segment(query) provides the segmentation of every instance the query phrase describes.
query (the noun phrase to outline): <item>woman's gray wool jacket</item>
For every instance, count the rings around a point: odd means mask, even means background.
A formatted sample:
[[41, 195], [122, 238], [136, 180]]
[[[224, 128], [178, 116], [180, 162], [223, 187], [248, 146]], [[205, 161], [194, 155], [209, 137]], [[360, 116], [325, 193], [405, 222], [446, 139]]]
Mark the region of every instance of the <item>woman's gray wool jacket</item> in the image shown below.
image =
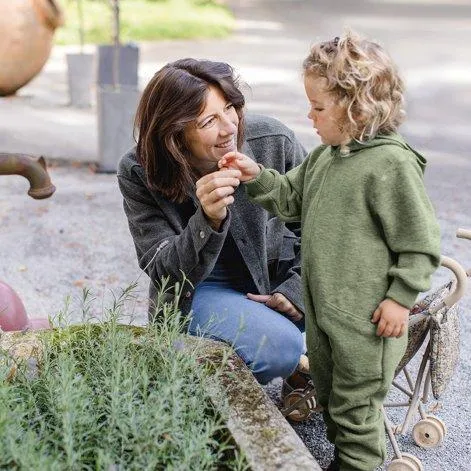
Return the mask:
[[[135, 246], [139, 265], [151, 279], [149, 293], [150, 301], [149, 317], [154, 318], [153, 306], [163, 277], [169, 277], [169, 287], [179, 281], [181, 289], [180, 308], [185, 315], [190, 311], [193, 290], [209, 275], [215, 264], [227, 234], [230, 230], [259, 293], [266, 294], [280, 292], [303, 312], [303, 307], [300, 271], [300, 224], [287, 225], [257, 205], [249, 202], [243, 185], [238, 186], [234, 194], [235, 202], [228, 208], [228, 216], [217, 233], [209, 225], [195, 194], [191, 195], [195, 208], [193, 215], [183, 214], [181, 205], [171, 202], [160, 194], [148, 189], [143, 168], [136, 161], [135, 149], [131, 149], [120, 161], [117, 175], [120, 189], [124, 199], [123, 204]], [[277, 120], [264, 116], [247, 114], [246, 119], [246, 136], [241, 151], [265, 167], [273, 168], [283, 173], [300, 164], [306, 153], [292, 131]], [[186, 281], [181, 285], [184, 273]], [[163, 300], [169, 301], [168, 293]]]

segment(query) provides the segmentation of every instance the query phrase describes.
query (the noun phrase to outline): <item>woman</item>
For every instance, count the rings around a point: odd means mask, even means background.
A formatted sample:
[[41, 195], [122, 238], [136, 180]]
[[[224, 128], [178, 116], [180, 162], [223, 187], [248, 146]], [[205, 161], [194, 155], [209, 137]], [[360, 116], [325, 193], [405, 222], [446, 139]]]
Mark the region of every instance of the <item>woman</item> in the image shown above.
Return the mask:
[[[238, 149], [263, 165], [285, 172], [299, 164], [306, 154], [291, 130], [274, 119], [260, 116], [244, 116], [244, 99], [230, 66], [224, 63], [191, 59], [183, 59], [166, 65], [156, 73], [144, 91], [137, 110], [135, 128], [138, 134], [137, 147], [122, 158], [118, 169], [118, 181], [124, 200], [124, 206], [140, 266], [150, 276], [150, 299], [154, 301], [163, 278], [168, 277], [171, 285], [180, 282], [183, 286], [180, 308], [189, 317], [188, 332], [224, 341], [232, 345], [260, 383], [265, 384], [276, 377], [288, 377], [295, 369], [304, 348], [302, 333], [304, 327], [300, 272], [300, 249], [299, 226], [286, 227], [282, 222], [248, 201], [238, 179], [239, 170], [218, 169], [218, 160], [228, 152]], [[151, 320], [155, 320], [155, 311], [150, 313]]]

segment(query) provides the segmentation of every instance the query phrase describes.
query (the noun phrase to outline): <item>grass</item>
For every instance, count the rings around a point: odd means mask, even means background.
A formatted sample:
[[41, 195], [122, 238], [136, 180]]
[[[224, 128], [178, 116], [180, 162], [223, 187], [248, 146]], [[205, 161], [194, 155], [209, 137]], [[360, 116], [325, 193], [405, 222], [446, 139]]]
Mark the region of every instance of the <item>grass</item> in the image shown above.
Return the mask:
[[[121, 0], [120, 4], [121, 42], [150, 40], [208, 38], [219, 38], [227, 36], [232, 30], [234, 26], [233, 14], [223, 5], [211, 0]], [[107, 0], [83, 0], [84, 30], [84, 43], [112, 43], [112, 14]], [[55, 36], [55, 44], [79, 44], [79, 18], [76, 0], [66, 0], [61, 3], [64, 10], [66, 21], [65, 25], [57, 30]]]
[[[213, 409], [205, 391], [205, 382], [214, 380], [214, 372], [198, 363], [196, 352], [182, 347], [182, 321], [175, 305], [164, 304], [160, 324], [143, 328], [124, 326], [118, 322], [129, 289], [107, 309], [105, 322], [86, 322], [79, 326], [60, 326], [41, 335], [43, 354], [36, 363], [32, 359], [19, 364], [15, 379], [7, 381], [5, 361], [0, 362], [0, 469], [35, 470], [187, 470], [246, 469], [246, 461], [231, 443], [221, 418]], [[90, 307], [85, 295], [86, 317]]]

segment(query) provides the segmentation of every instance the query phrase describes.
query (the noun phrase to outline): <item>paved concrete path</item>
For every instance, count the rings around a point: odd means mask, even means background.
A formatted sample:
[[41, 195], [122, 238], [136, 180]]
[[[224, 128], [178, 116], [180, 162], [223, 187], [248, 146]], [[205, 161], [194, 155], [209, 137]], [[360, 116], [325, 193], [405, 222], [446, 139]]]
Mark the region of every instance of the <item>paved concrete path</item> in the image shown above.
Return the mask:
[[[307, 0], [229, 0], [238, 18], [238, 28], [233, 36], [225, 40], [173, 41], [141, 44], [140, 82], [143, 87], [155, 71], [168, 61], [189, 56], [224, 60], [234, 65], [247, 85], [248, 109], [277, 117], [293, 128], [308, 149], [319, 143], [305, 116], [307, 111], [299, 68], [311, 42], [336, 36], [348, 26], [382, 42], [398, 63], [408, 86], [408, 120], [402, 129], [408, 139], [428, 156], [430, 165], [426, 175], [426, 182], [442, 227], [444, 253], [471, 267], [471, 245], [453, 238], [456, 227], [471, 227], [471, 123], [469, 119], [471, 108], [471, 5], [466, 0], [372, 0], [315, 2]], [[68, 107], [64, 55], [72, 47], [56, 47], [42, 73], [14, 97], [0, 99], [0, 151], [29, 153], [68, 160], [76, 165], [52, 167], [51, 173], [58, 190], [50, 200], [34, 201], [25, 196], [26, 182], [20, 177], [1, 177], [0, 196], [0, 215], [2, 250], [0, 278], [10, 283], [21, 295], [30, 314], [46, 315], [59, 310], [68, 294], [78, 307], [82, 286], [91, 286], [99, 299], [98, 306], [105, 305], [112, 289], [116, 292], [138, 277], [139, 273], [114, 176], [96, 175], [77, 163], [97, 161], [96, 109], [78, 110]], [[446, 420], [450, 436], [441, 448], [424, 451], [414, 446], [408, 435], [401, 440], [401, 445], [421, 458], [428, 471], [469, 470], [470, 445], [471, 347], [471, 288], [463, 302], [462, 362], [437, 414]], [[322, 466], [329, 461], [331, 449], [324, 438], [321, 420], [317, 416], [308, 425], [295, 427]], [[137, 322], [145, 319], [145, 277], [138, 279], [138, 294], [133, 306]], [[435, 285], [448, 278], [448, 273], [440, 271], [434, 279]], [[279, 385], [275, 384], [272, 394], [277, 395]], [[74, 320], [79, 320], [81, 314], [74, 312]]]

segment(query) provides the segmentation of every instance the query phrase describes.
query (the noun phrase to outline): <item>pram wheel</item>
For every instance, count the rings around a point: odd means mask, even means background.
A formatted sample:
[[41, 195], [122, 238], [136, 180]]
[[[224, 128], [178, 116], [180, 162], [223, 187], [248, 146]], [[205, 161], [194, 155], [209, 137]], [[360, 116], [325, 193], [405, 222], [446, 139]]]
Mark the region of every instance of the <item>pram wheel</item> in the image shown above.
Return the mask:
[[427, 415], [426, 418], [436, 422], [437, 423], [438, 423], [442, 430], [444, 438], [447, 434], [447, 428], [443, 420], [440, 419], [440, 418], [433, 415]]
[[397, 458], [391, 461], [391, 462], [387, 468], [387, 471], [423, 471], [423, 466], [421, 462], [418, 458], [413, 455], [406, 453], [402, 453], [401, 458]]
[[412, 434], [414, 440], [417, 445], [423, 448], [432, 448], [441, 444], [444, 438], [446, 431], [444, 423], [436, 417], [432, 416], [427, 416], [426, 418], [421, 420], [413, 427]]

